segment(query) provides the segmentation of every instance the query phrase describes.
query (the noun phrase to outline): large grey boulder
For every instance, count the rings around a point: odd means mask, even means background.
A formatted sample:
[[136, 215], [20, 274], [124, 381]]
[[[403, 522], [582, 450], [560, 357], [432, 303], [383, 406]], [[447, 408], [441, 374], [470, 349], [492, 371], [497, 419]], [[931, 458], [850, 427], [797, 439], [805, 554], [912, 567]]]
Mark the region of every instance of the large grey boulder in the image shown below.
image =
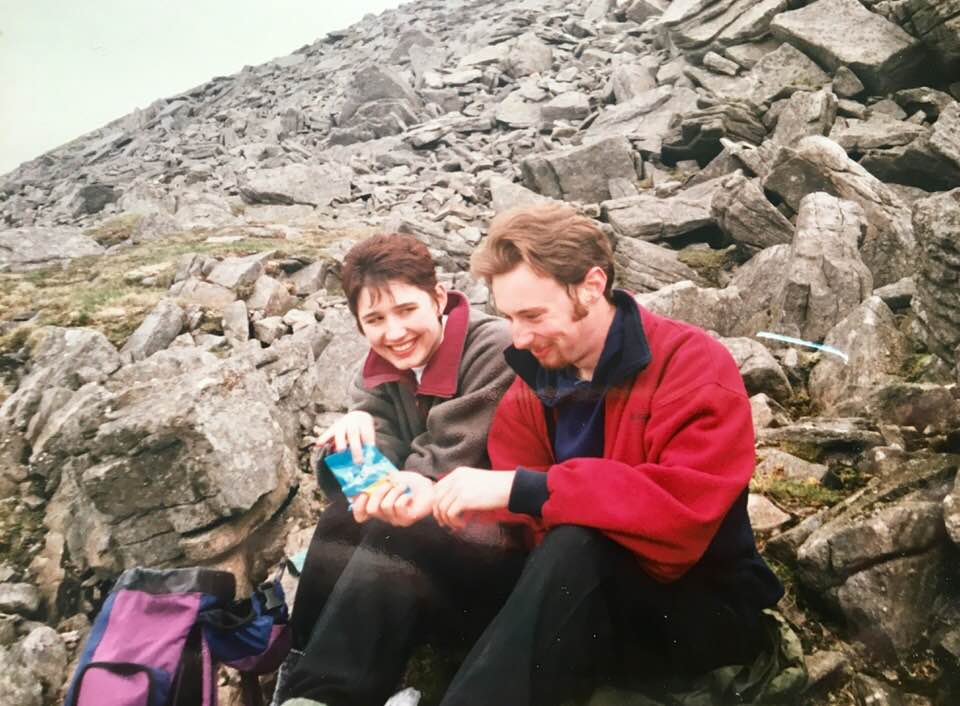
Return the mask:
[[68, 655], [66, 646], [60, 634], [51, 627], [43, 625], [33, 628], [29, 633], [14, 649], [14, 659], [29, 667], [34, 676], [41, 684], [45, 693], [50, 697], [54, 696], [63, 684], [67, 676]]
[[662, 198], [648, 192], [635, 196], [607, 201], [602, 204], [602, 218], [609, 222], [620, 235], [648, 240], [668, 240], [715, 223], [711, 207], [712, 199], [721, 188], [721, 179], [714, 179]]
[[780, 14], [772, 21], [770, 28], [775, 37], [791, 42], [832, 71], [845, 65], [856, 74], [868, 88], [877, 93], [884, 93], [913, 85], [922, 74], [924, 56], [919, 42], [897, 25], [868, 10], [857, 0], [817, 0], [805, 7]]
[[[960, 103], [952, 101], [937, 112], [935, 124], [931, 127], [898, 121], [873, 119], [854, 133], [857, 143], [851, 146], [853, 150], [861, 149], [863, 155], [859, 162], [874, 175], [885, 181], [919, 187], [931, 191], [949, 190], [960, 185]], [[849, 126], [846, 135], [843, 131], [838, 135], [846, 143], [844, 148], [851, 152]], [[874, 135], [863, 135], [869, 130], [874, 130]]]
[[0, 272], [9, 271], [21, 271], [50, 265], [76, 258], [103, 254], [104, 248], [91, 238], [72, 228], [48, 228], [33, 227], [6, 230], [0, 234]]
[[848, 118], [842, 117], [836, 119], [828, 136], [850, 154], [862, 154], [872, 150], [883, 150], [906, 145], [921, 137], [927, 136], [930, 132], [930, 127], [891, 118], [882, 114], [873, 114], [867, 119]]
[[767, 448], [759, 450], [757, 455], [758, 461], [755, 472], [759, 476], [780, 476], [790, 480], [803, 481], [813, 481], [820, 482], [829, 471], [826, 465], [808, 462], [798, 457], [778, 449]]
[[525, 186], [545, 196], [560, 200], [588, 202], [600, 202], [610, 198], [610, 179], [624, 179], [635, 184], [639, 181], [634, 151], [626, 137], [605, 139], [585, 145], [528, 157], [520, 164]]
[[801, 544], [798, 554], [800, 577], [805, 586], [822, 590], [840, 585], [855, 573], [884, 561], [925, 553], [945, 538], [941, 504], [953, 485], [956, 468], [947, 457], [924, 464], [904, 464], [898, 473], [881, 481], [875, 481], [863, 491], [830, 511], [828, 519]]
[[[232, 551], [273, 516], [286, 500], [297, 476], [298, 418], [316, 384], [311, 347], [302, 344], [278, 363], [255, 351], [223, 360], [191, 348], [164, 351], [126, 368], [106, 384], [85, 385], [55, 415], [33, 449], [31, 462], [41, 473], [60, 474], [58, 489], [47, 507], [45, 520], [50, 536], [60, 536], [62, 549], [80, 571], [92, 569], [111, 574], [134, 565], [164, 566], [207, 563]], [[57, 545], [48, 541], [48, 561], [58, 565]]]
[[948, 572], [949, 555], [943, 546], [937, 546], [924, 554], [893, 559], [856, 573], [835, 591], [836, 601], [851, 630], [855, 632], [859, 640], [875, 650], [875, 654], [907, 663], [917, 645], [924, 637]]
[[336, 341], [336, 345], [328, 346], [317, 359], [315, 367], [318, 372], [319, 383], [316, 390], [315, 399], [321, 410], [335, 412], [346, 411], [349, 406], [349, 389], [359, 368], [369, 349], [366, 339], [358, 332], [355, 319], [346, 308], [336, 308], [328, 310], [320, 326]]
[[856, 411], [884, 423], [901, 427], [912, 427], [925, 435], [952, 434], [960, 427], [960, 401], [953, 395], [953, 388], [934, 383], [910, 383], [897, 380], [879, 384], [857, 399], [845, 400], [836, 406], [839, 412]]
[[682, 87], [661, 86], [640, 94], [624, 103], [605, 108], [585, 132], [585, 139], [593, 140], [626, 136], [639, 151], [659, 154], [663, 140], [668, 135], [670, 126], [675, 117], [696, 110], [698, 106], [698, 94], [691, 89]]
[[524, 128], [539, 125], [542, 118], [542, 109], [541, 105], [527, 100], [520, 91], [515, 91], [506, 97], [496, 108], [495, 117], [497, 121], [509, 127], [516, 128]]
[[626, 7], [625, 14], [628, 19], [641, 24], [652, 17], [656, 17], [662, 14], [670, 3], [665, 0], [633, 0]]
[[610, 89], [614, 96], [616, 103], [624, 103], [640, 95], [657, 87], [657, 82], [654, 74], [645, 66], [639, 63], [633, 64], [621, 64], [613, 68], [610, 74]]
[[857, 417], [808, 417], [793, 423], [774, 428], [763, 429], [757, 436], [757, 443], [760, 448], [777, 447], [811, 462], [821, 463], [836, 459], [851, 464], [866, 450], [886, 444], [885, 440], [870, 420]]
[[955, 285], [960, 271], [960, 259], [957, 254], [960, 249], [960, 188], [916, 202], [914, 209], [913, 220], [919, 244], [919, 269], [916, 280], [917, 292], [913, 300], [913, 307], [924, 324], [928, 347], [947, 361], [954, 361], [956, 348], [960, 342], [960, 293]]
[[253, 330], [255, 338], [264, 344], [269, 345], [280, 338], [287, 333], [288, 327], [281, 316], [268, 316], [258, 320], [253, 323]]
[[21, 643], [17, 643], [8, 648], [0, 647], [0, 689], [3, 695], [3, 703], [12, 706], [42, 706], [53, 701], [54, 694], [48, 694], [48, 699], [44, 699], [43, 684], [21, 649]]
[[712, 330], [723, 336], [738, 335], [738, 324], [743, 312], [743, 304], [738, 288], [728, 287], [722, 289], [701, 287], [690, 281], [681, 281], [662, 288], [657, 291], [638, 295], [637, 300], [641, 305], [660, 315], [684, 321], [708, 330]]
[[401, 75], [388, 66], [381, 64], [369, 64], [355, 71], [344, 91], [345, 98], [340, 108], [338, 125], [347, 125], [355, 118], [363, 106], [379, 101], [395, 101], [406, 105], [410, 110], [417, 111], [422, 108], [421, 100]]
[[476, 66], [498, 65], [502, 66], [505, 64], [511, 48], [511, 42], [500, 42], [476, 50], [469, 53], [461, 58], [458, 64], [460, 68]]
[[813, 60], [787, 42], [775, 50], [765, 55], [755, 64], [746, 77], [746, 93], [735, 97], [745, 98], [757, 104], [768, 103], [780, 98], [787, 97], [797, 90], [815, 91], [830, 83], [830, 77]]
[[893, 191], [848, 157], [841, 147], [826, 137], [812, 136], [800, 141], [795, 148], [781, 146], [763, 183], [764, 188], [780, 195], [791, 208], [799, 209], [802, 199], [810, 193], [820, 191], [857, 203], [864, 211], [866, 230], [860, 248], [863, 260], [872, 273], [876, 287], [890, 284], [913, 274], [916, 267], [916, 246], [908, 208]]
[[797, 91], [816, 91], [831, 83], [831, 77], [804, 53], [786, 42], [773, 51], [763, 55], [745, 75], [736, 77], [723, 76], [697, 67], [690, 67], [685, 72], [687, 76], [722, 99], [745, 100], [758, 105], [788, 97]]
[[126, 361], [137, 361], [145, 358], [160, 350], [164, 349], [180, 334], [185, 322], [185, 315], [183, 309], [170, 299], [164, 299], [159, 302], [127, 340], [120, 352], [122, 358]]
[[296, 295], [301, 296], [310, 295], [327, 286], [328, 279], [336, 269], [335, 263], [327, 259], [320, 259], [305, 266], [289, 276], [288, 281], [292, 283]]
[[617, 239], [614, 255], [619, 286], [638, 293], [656, 291], [668, 285], [685, 280], [699, 282], [700, 278], [694, 270], [680, 261], [676, 251], [645, 241], [627, 237], [622, 237]]
[[173, 296], [179, 304], [185, 307], [198, 306], [202, 308], [220, 312], [235, 300], [236, 296], [233, 291], [219, 285], [206, 282], [196, 277], [190, 277], [172, 285], [169, 290], [169, 294]]
[[945, 525], [947, 532], [954, 544], [960, 545], [960, 474], [958, 474], [951, 492], [944, 498], [943, 507]]
[[945, 75], [954, 75], [960, 67], [960, 0], [908, 0], [904, 5], [909, 18], [906, 26], [910, 29], [912, 34], [922, 39], [936, 55], [945, 71]]
[[714, 2], [688, 1], [682, 0], [671, 4], [658, 20], [658, 24], [668, 29], [671, 41], [677, 47], [686, 51], [704, 50], [709, 47], [717, 49], [760, 38], [768, 32], [771, 20], [788, 6], [787, 0], [718, 0]]
[[828, 88], [816, 92], [798, 91], [788, 98], [779, 113], [771, 139], [778, 144], [791, 145], [808, 136], [815, 135], [825, 135], [829, 133], [836, 118], [838, 102], [836, 97]]
[[739, 293], [739, 299], [742, 307], [735, 330], [727, 335], [754, 335], [768, 326], [770, 317], [770, 309], [783, 287], [790, 264], [791, 245], [782, 244], [764, 248], [732, 274], [728, 287], [735, 287]]
[[250, 328], [248, 311], [245, 302], [241, 300], [237, 300], [224, 308], [222, 318], [222, 328], [226, 339], [229, 345], [236, 347], [243, 345], [249, 339]]
[[498, 175], [491, 175], [488, 184], [490, 192], [490, 204], [495, 213], [499, 213], [517, 207], [552, 201], [547, 197], [543, 196], [519, 184]]
[[747, 509], [751, 527], [757, 534], [767, 534], [783, 526], [791, 520], [791, 516], [782, 510], [770, 500], [764, 496], [756, 493], [750, 493], [748, 496]]
[[860, 257], [857, 247], [865, 226], [863, 210], [856, 204], [820, 192], [806, 196], [800, 204], [796, 233], [791, 247], [785, 280], [773, 302], [772, 322], [777, 332], [816, 341], [821, 340], [833, 326], [870, 295], [873, 289], [872, 276]]
[[793, 239], [794, 228], [781, 212], [775, 208], [765, 196], [757, 180], [746, 178], [740, 170], [723, 179], [713, 196], [711, 203], [711, 212], [719, 228], [734, 242], [743, 244], [760, 250], [774, 245], [790, 243]]
[[708, 168], [698, 178], [716, 177], [732, 170], [726, 167], [715, 173], [711, 171], [725, 162], [731, 164], [729, 145], [734, 142], [757, 146], [767, 137], [767, 130], [761, 120], [761, 113], [754, 104], [741, 100], [727, 99], [723, 102], [688, 112], [671, 122], [671, 130], [663, 142], [662, 157], [672, 163], [684, 160], [695, 160], [700, 164], [709, 163]]
[[28, 618], [37, 616], [41, 603], [41, 594], [34, 585], [27, 583], [0, 583], [0, 613], [21, 615]]
[[846, 354], [847, 360], [825, 352], [811, 372], [808, 385], [810, 397], [823, 411], [832, 411], [840, 404], [854, 413], [862, 407], [864, 397], [876, 387], [893, 381], [900, 372], [911, 349], [909, 340], [900, 332], [893, 314], [885, 303], [877, 296], [870, 296], [835, 324], [824, 338], [824, 343]]
[[551, 68], [553, 59], [552, 49], [535, 34], [531, 32], [523, 34], [513, 42], [505, 61], [506, 72], [512, 77], [517, 78], [546, 71]]
[[541, 116], [545, 124], [551, 124], [555, 121], [561, 121], [576, 122], [582, 120], [588, 116], [590, 112], [589, 98], [586, 94], [576, 91], [570, 91], [560, 94], [542, 105]]
[[15, 392], [0, 405], [0, 423], [22, 432], [27, 430], [28, 425], [41, 406], [41, 400], [45, 391], [56, 388], [75, 390], [88, 383], [102, 380], [118, 369], [122, 362], [119, 353], [104, 335], [94, 330], [79, 328], [44, 327], [30, 341], [31, 352], [26, 371]]
[[793, 394], [791, 385], [781, 366], [765, 346], [755, 339], [744, 337], [731, 337], [719, 339], [735, 359], [749, 396], [763, 393], [782, 403], [789, 401]]
[[264, 316], [281, 316], [296, 305], [297, 299], [289, 293], [286, 284], [267, 275], [261, 275], [255, 282], [252, 293], [246, 301], [247, 308], [251, 311], [261, 311]]
[[264, 271], [265, 261], [273, 254], [269, 252], [251, 255], [244, 257], [228, 257], [218, 262], [207, 276], [207, 281], [232, 290], [245, 290], [251, 287]]
[[770, 427], [782, 426], [789, 423], [789, 417], [784, 409], [775, 401], [763, 393], [759, 393], [750, 397], [751, 414], [755, 436], [763, 429]]
[[945, 162], [950, 164], [955, 170], [960, 169], [960, 102], [955, 101], [940, 112], [929, 138], [929, 145], [932, 151]]
[[240, 192], [245, 202], [252, 204], [305, 204], [313, 206], [328, 206], [333, 200], [350, 197], [352, 169], [331, 162], [323, 165], [292, 164], [286, 166], [255, 170], [244, 175], [239, 184]]
[[859, 640], [868, 644], [878, 656], [894, 661], [907, 659], [923, 638], [934, 608], [949, 561], [943, 514], [943, 500], [953, 486], [957, 462], [945, 456], [942, 460], [918, 464], [904, 464], [896, 474], [871, 484], [861, 492], [830, 511], [825, 521], [809, 535], [798, 550], [798, 577], [804, 585], [817, 592], [840, 611]]

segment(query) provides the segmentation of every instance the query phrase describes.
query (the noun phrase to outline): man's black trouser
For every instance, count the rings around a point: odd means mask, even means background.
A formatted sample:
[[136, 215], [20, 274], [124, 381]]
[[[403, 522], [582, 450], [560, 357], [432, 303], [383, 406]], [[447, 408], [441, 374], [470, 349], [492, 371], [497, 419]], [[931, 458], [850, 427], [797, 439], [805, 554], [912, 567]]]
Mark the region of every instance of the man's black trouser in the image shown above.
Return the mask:
[[[392, 693], [415, 646], [438, 631], [473, 646], [448, 689], [441, 706], [545, 706], [588, 695], [600, 683], [634, 681], [646, 684], [671, 675], [695, 674], [721, 665], [749, 662], [763, 645], [759, 611], [730, 590], [706, 580], [687, 577], [671, 584], [659, 584], [641, 571], [631, 553], [596, 530], [572, 525], [554, 527], [530, 554], [465, 545], [428, 519], [404, 530], [373, 521], [361, 527], [359, 541], [327, 595], [315, 595], [316, 605], [323, 605], [302, 656], [289, 678], [288, 695], [310, 697], [334, 706], [381, 706]], [[293, 617], [307, 599], [301, 582]]]

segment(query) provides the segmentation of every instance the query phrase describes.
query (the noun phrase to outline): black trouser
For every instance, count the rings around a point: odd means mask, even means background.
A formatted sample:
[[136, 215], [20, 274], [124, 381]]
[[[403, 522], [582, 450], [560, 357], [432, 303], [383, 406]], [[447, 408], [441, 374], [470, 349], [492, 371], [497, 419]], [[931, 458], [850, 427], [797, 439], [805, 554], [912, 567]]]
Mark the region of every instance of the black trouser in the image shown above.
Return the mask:
[[[453, 647], [469, 648], [501, 607], [523, 570], [526, 550], [469, 542], [444, 530], [430, 517], [408, 528], [397, 528], [375, 520], [359, 525], [360, 540], [347, 559], [327, 596], [321, 593], [332, 580], [310, 581], [309, 589], [302, 576], [294, 607], [294, 637], [308, 622], [307, 614], [322, 606], [303, 653], [292, 670], [284, 690], [288, 697], [305, 696], [336, 706], [381, 706], [396, 688], [415, 646], [430, 640]], [[337, 571], [344, 556], [344, 534], [335, 543], [342, 547], [331, 550], [313, 546], [326, 543], [318, 538], [311, 545], [305, 566], [314, 559], [332, 559], [331, 575]]]
[[347, 508], [347, 501], [338, 494], [320, 516], [310, 543], [299, 580], [290, 621], [292, 631], [293, 649], [303, 651], [327, 600], [340, 576], [363, 537], [366, 526], [356, 522]]
[[749, 662], [762, 645], [759, 611], [704, 580], [689, 578], [662, 585], [642, 572], [631, 553], [596, 530], [575, 526], [554, 527], [523, 564], [522, 552], [484, 554], [456, 540], [429, 520], [404, 530], [374, 522], [364, 530], [363, 539], [339, 577], [289, 683], [289, 695], [311, 697], [334, 706], [380, 706], [394, 688], [415, 645], [440, 625], [470, 641], [479, 636], [443, 698], [442, 706], [552, 706], [570, 698], [588, 695], [598, 683], [661, 679], [668, 675], [700, 672], [724, 664]]
[[552, 706], [571, 699], [586, 699], [601, 683], [641, 687], [669, 687], [673, 678], [698, 674], [722, 665], [749, 663], [765, 645], [760, 610], [711, 581], [689, 576], [669, 584], [660, 584], [642, 571], [631, 553], [595, 529], [568, 525], [553, 528], [529, 557], [523, 573], [507, 601], [465, 659], [442, 701], [442, 706]]

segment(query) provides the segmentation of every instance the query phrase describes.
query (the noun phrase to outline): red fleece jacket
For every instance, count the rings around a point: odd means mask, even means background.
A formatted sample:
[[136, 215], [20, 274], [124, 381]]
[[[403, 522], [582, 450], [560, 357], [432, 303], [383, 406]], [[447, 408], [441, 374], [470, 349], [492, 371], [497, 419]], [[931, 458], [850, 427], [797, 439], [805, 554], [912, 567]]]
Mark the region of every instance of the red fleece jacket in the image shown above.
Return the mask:
[[631, 380], [606, 394], [604, 454], [602, 458], [576, 458], [555, 464], [542, 402], [519, 376], [498, 405], [487, 442], [493, 469], [532, 469], [547, 472], [549, 497], [542, 508], [542, 520], [506, 512], [497, 514], [500, 520], [534, 524], [539, 534], [560, 523], [595, 527], [634, 552], [648, 574], [661, 581], [677, 580], [701, 558], [731, 506], [748, 484], [755, 465], [755, 444], [749, 400], [735, 361], [723, 345], [698, 328], [656, 315], [638, 306], [652, 361]]

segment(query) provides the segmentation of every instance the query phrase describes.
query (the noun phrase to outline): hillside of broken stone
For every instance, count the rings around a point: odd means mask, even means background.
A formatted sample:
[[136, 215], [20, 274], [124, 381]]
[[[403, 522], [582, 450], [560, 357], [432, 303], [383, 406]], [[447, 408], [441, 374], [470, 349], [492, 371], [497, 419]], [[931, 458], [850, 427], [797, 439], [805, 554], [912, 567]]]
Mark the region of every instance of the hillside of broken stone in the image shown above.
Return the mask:
[[[761, 550], [788, 588], [779, 610], [800, 641], [809, 680], [799, 704], [947, 706], [960, 702], [960, 218], [960, 0], [418, 0], [325, 36], [289, 55], [159, 100], [0, 176], [0, 704], [56, 704], [91, 619], [120, 571], [135, 565], [220, 567], [248, 586], [304, 547], [325, 501], [308, 469], [313, 433], [348, 408], [346, 386], [366, 351], [340, 290], [339, 269], [349, 245], [376, 231], [413, 233], [432, 249], [445, 283], [462, 290], [476, 307], [490, 308], [488, 291], [468, 276], [466, 263], [496, 212], [549, 199], [570, 203], [600, 224], [613, 243], [619, 281], [649, 309], [708, 329], [732, 352], [750, 395], [758, 456], [748, 507]], [[424, 690], [424, 706], [436, 703], [457, 656], [427, 651], [409, 669], [405, 683]], [[236, 683], [222, 677], [222, 702], [239, 703]]]

